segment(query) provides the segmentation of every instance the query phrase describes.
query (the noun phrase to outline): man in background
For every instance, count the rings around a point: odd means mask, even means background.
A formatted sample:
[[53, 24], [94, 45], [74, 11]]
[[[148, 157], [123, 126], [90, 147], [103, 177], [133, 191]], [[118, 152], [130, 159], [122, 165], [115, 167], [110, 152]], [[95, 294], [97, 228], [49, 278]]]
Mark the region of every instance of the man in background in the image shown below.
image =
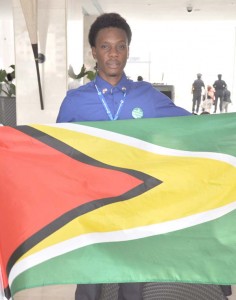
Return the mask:
[[224, 91], [227, 86], [226, 82], [223, 80], [222, 79], [222, 74], [218, 74], [218, 80], [215, 81], [213, 85], [213, 86], [215, 89], [215, 106], [214, 113], [216, 113], [217, 112], [218, 100], [220, 100], [219, 104], [220, 112], [224, 111], [223, 110], [223, 106], [222, 108], [223, 102]]
[[137, 78], [137, 81], [143, 81], [143, 77], [139, 75]]
[[198, 73], [197, 75], [197, 79], [193, 82], [192, 87], [192, 91], [193, 97], [192, 102], [192, 114], [197, 113], [199, 112], [200, 102], [201, 104], [202, 94], [203, 90], [205, 90], [205, 85], [202, 79], [201, 80], [202, 74]]

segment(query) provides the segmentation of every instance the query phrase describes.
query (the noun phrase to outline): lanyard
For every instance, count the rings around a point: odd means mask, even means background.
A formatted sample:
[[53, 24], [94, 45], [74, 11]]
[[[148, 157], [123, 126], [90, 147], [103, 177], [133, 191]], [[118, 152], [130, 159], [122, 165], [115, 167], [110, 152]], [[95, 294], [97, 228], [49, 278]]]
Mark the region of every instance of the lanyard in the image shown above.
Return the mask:
[[117, 120], [120, 112], [125, 100], [126, 95], [126, 91], [124, 94], [123, 99], [120, 100], [120, 103], [116, 113], [114, 117], [113, 116], [109, 107], [103, 95], [99, 89], [98, 88], [95, 82], [94, 84], [97, 91], [98, 96], [102, 103], [104, 107], [107, 114], [111, 121], [116, 120]]

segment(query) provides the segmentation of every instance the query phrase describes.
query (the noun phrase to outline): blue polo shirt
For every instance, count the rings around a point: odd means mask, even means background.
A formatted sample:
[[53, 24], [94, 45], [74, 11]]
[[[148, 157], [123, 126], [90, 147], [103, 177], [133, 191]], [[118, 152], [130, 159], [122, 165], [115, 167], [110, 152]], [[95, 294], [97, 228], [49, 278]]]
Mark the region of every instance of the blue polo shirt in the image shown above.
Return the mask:
[[[88, 83], [76, 89], [69, 90], [61, 105], [57, 119], [57, 122], [69, 122], [92, 121], [105, 121], [110, 120], [109, 116], [98, 94], [99, 90], [102, 94], [102, 96], [112, 115], [114, 117], [119, 109], [118, 117], [117, 120], [143, 118], [153, 118], [179, 116], [183, 116], [190, 115], [190, 113], [184, 109], [177, 106], [165, 95], [153, 87], [150, 83], [143, 81], [135, 82], [127, 78], [124, 73], [121, 79], [117, 86], [113, 86], [97, 75], [95, 80]], [[121, 106], [121, 100], [123, 103]]]

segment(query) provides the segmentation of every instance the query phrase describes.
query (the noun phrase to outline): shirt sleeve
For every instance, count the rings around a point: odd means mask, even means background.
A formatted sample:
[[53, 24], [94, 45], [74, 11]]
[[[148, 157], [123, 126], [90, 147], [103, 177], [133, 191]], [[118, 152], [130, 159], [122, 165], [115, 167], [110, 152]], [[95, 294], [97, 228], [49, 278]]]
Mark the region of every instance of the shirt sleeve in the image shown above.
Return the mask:
[[68, 92], [62, 103], [60, 107], [58, 115], [56, 121], [57, 123], [68, 122], [74, 122], [76, 121], [75, 117], [76, 109], [75, 99], [73, 97], [72, 98]]

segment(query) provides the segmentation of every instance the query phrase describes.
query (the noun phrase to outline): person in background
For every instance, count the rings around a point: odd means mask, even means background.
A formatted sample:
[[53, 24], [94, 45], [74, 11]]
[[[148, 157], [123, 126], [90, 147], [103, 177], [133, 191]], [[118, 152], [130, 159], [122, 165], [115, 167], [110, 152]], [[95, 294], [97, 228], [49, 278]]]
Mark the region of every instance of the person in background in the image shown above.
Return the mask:
[[143, 81], [143, 77], [139, 75], [137, 78], [137, 81]]
[[[182, 116], [188, 116], [192, 114], [184, 109], [175, 105], [168, 97], [153, 87], [150, 83], [143, 81], [133, 81], [128, 79], [124, 71], [129, 54], [129, 47], [132, 35], [131, 29], [126, 20], [116, 13], [106, 13], [99, 16], [90, 27], [89, 36], [89, 42], [92, 50], [92, 54], [97, 66], [97, 74], [94, 80], [73, 90], [69, 90], [61, 105], [56, 122], [102, 121], [112, 121], [128, 119], [149, 118], [156, 118]], [[118, 300], [142, 300], [142, 283], [119, 283]], [[101, 293], [102, 284], [79, 284], [76, 290], [75, 299], [82, 300], [99, 300]], [[96, 276], [96, 270], [94, 270], [94, 276]]]
[[213, 87], [209, 85], [207, 87], [207, 91], [205, 96], [205, 100], [203, 101], [201, 107], [202, 105], [202, 110], [203, 112], [207, 112], [210, 113], [212, 108], [213, 103], [214, 105], [215, 95], [214, 97], [215, 92]]
[[215, 101], [214, 105], [215, 105], [214, 113], [216, 113], [217, 112], [218, 100], [220, 100], [219, 106], [220, 110], [220, 112], [222, 112], [223, 98], [224, 91], [227, 86], [226, 82], [223, 80], [222, 79], [222, 74], [218, 74], [218, 80], [215, 81], [213, 85], [213, 86], [215, 90]]
[[222, 112], [223, 112], [227, 113], [228, 111], [228, 106], [231, 102], [232, 104], [231, 97], [231, 93], [227, 88], [227, 86], [224, 91], [223, 97], [222, 108]]
[[192, 85], [192, 92], [193, 96], [192, 101], [192, 113], [196, 113], [198, 114], [201, 101], [202, 97], [202, 94], [205, 89], [205, 85], [202, 79], [201, 80], [202, 74], [198, 73], [197, 75], [197, 79], [195, 80], [194, 81]]

